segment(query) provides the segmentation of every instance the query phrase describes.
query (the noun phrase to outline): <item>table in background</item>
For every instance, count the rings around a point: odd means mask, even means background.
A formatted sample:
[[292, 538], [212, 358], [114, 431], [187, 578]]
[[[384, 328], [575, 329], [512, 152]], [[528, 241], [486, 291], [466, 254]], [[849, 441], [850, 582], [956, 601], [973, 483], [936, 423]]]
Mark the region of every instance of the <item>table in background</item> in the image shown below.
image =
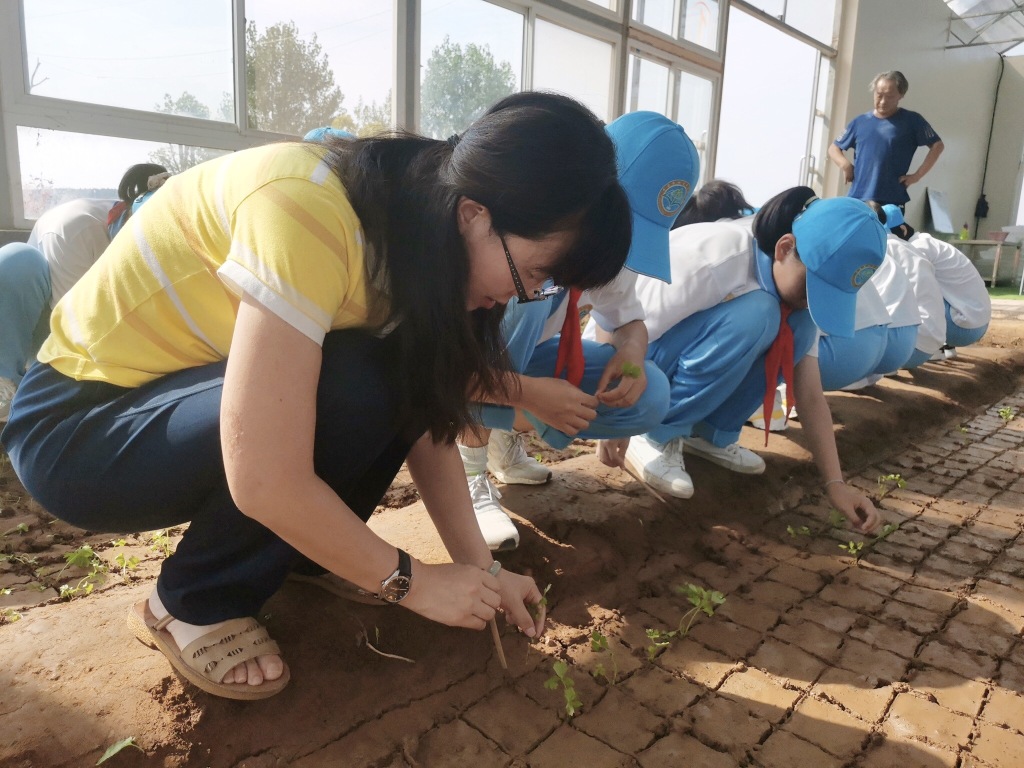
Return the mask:
[[[974, 246], [991, 247], [995, 249], [992, 274], [989, 280], [990, 287], [995, 287], [1002, 251], [1005, 247], [1014, 249], [1014, 257], [1013, 272], [1011, 278], [1011, 284], [1015, 280], [1021, 256], [1021, 244], [988, 239], [963, 240], [952, 238], [948, 241], [959, 249], [963, 250], [969, 259], [971, 250]], [[1022, 275], [1021, 290], [1024, 291], [1024, 277]]]

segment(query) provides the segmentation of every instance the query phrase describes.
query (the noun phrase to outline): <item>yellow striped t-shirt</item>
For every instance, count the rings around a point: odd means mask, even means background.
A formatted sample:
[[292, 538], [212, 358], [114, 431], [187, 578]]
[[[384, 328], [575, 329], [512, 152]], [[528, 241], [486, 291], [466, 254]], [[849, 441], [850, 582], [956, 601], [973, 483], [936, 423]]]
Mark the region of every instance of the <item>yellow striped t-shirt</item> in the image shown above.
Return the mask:
[[172, 178], [131, 218], [97, 262], [58, 304], [51, 317], [51, 333], [37, 357], [67, 376], [135, 387], [171, 372], [222, 360], [228, 354], [241, 295], [246, 293], [318, 344], [329, 330], [379, 325], [387, 314], [386, 298], [375, 290], [367, 275], [363, 231], [339, 180], [310, 145], [287, 143], [249, 149], [201, 164]]

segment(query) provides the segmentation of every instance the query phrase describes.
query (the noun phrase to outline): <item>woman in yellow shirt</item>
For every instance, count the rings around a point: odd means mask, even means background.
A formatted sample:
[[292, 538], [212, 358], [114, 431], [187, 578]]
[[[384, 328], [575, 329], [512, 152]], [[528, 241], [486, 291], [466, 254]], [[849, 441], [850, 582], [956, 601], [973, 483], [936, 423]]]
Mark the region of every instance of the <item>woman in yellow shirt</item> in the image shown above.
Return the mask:
[[[614, 150], [599, 120], [578, 102], [554, 94], [521, 93], [503, 99], [464, 132], [446, 142], [409, 135], [263, 146], [213, 160], [174, 177], [133, 217], [92, 269], [55, 308], [49, 337], [17, 393], [3, 442], [25, 487], [54, 515], [90, 530], [142, 531], [191, 522], [175, 553], [165, 561], [153, 595], [133, 607], [130, 620], [140, 638], [160, 648], [183, 675], [207, 691], [232, 698], [263, 698], [283, 689], [290, 675], [277, 646], [252, 617], [296, 565], [310, 561], [371, 594], [448, 625], [480, 629], [501, 610], [530, 637], [543, 632], [544, 612], [530, 613], [541, 597], [534, 580], [502, 570], [492, 559], [475, 520], [454, 438], [469, 419], [467, 392], [476, 387], [500, 393], [510, 387], [499, 328], [505, 301], [531, 298], [546, 280], [585, 287], [608, 283], [625, 262], [630, 240], [630, 207], [617, 179]], [[441, 565], [419, 563], [378, 537], [365, 524], [404, 460], [454, 562]]]

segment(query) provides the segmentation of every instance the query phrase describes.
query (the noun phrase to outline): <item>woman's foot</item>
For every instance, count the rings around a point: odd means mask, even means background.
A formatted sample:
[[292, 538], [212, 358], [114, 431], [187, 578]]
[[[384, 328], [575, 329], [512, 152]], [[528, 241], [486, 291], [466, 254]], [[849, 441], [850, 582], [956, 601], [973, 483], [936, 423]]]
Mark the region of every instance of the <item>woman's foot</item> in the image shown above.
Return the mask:
[[[247, 683], [253, 686], [261, 685], [265, 681], [279, 680], [284, 671], [284, 664], [280, 655], [262, 655], [253, 660], [249, 660], [236, 666], [225, 675], [222, 683]], [[174, 619], [166, 627], [166, 631], [170, 633], [179, 649], [184, 648], [191, 642], [220, 627], [224, 622], [208, 625], [193, 625]], [[155, 589], [148, 600], [150, 612], [159, 620], [165, 617], [168, 613]]]

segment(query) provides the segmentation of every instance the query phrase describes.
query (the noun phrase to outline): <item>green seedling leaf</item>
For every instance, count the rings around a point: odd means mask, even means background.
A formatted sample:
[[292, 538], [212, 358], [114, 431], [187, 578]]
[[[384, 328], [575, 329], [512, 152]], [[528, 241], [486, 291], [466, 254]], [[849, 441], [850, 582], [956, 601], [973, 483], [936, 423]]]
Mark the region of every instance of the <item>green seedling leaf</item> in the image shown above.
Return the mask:
[[864, 546], [863, 542], [850, 541], [846, 544], [840, 544], [839, 548], [847, 552], [852, 556], [859, 557], [860, 554]]
[[561, 684], [565, 703], [565, 711], [571, 719], [582, 706], [582, 702], [576, 693], [574, 679], [568, 674], [569, 666], [564, 660], [556, 660], [551, 667], [555, 675], [544, 682], [544, 688], [555, 691]]
[[541, 611], [541, 607], [547, 607], [548, 603], [547, 595], [552, 585], [548, 584], [543, 591], [541, 598], [536, 604], [528, 604], [527, 607], [532, 617], [535, 619], [539, 617]]
[[543, 454], [538, 452], [538, 453], [534, 454], [533, 458], [539, 463], [543, 463], [544, 459]]
[[846, 524], [846, 519], [844, 515], [835, 508], [830, 508], [829, 512], [828, 521], [829, 524], [832, 528], [837, 529], [844, 528]]
[[0, 534], [0, 537], [5, 537], [9, 535], [14, 533], [18, 533], [23, 534], [28, 533], [30, 527], [25, 523], [21, 523], [17, 525]]
[[1016, 409], [1009, 407], [1004, 407], [997, 410], [1000, 417], [1004, 422], [1008, 423], [1013, 420], [1016, 414]]
[[0, 624], [17, 622], [22, 618], [21, 615], [12, 609], [8, 608], [0, 609]]
[[623, 362], [621, 370], [622, 377], [637, 379], [642, 378], [643, 370], [639, 365], [628, 362]]
[[68, 566], [87, 568], [92, 567], [95, 560], [97, 559], [95, 554], [90, 545], [85, 545], [72, 552], [66, 553], [64, 557]]
[[2, 588], [4, 589], [0, 589], [0, 596], [6, 596], [12, 594], [12, 590], [9, 588]]
[[129, 737], [117, 742], [110, 746], [96, 764], [98, 766], [128, 747], [133, 747], [144, 753], [146, 752], [134, 741], [134, 737]]
[[905, 488], [906, 482], [899, 473], [892, 473], [894, 474], [880, 475], [877, 480], [879, 493], [879, 501], [887, 495], [895, 488]]
[[788, 534], [792, 537], [803, 536], [811, 536], [811, 531], [809, 527], [805, 525], [795, 529], [791, 524], [786, 529]]

